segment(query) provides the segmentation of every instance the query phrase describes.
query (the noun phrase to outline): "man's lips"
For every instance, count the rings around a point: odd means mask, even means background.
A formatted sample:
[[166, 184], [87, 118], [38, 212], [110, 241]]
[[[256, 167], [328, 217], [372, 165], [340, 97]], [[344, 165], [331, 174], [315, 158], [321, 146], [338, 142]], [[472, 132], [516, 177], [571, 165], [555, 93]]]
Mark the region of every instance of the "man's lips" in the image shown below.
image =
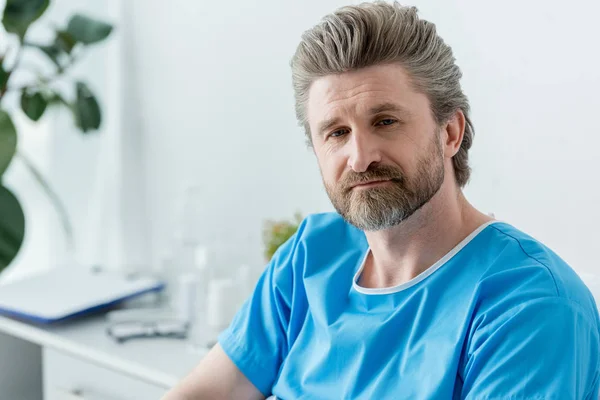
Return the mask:
[[368, 188], [381, 185], [390, 182], [390, 179], [381, 179], [379, 180], [373, 180], [371, 181], [358, 183], [351, 186], [351, 189], [360, 188]]

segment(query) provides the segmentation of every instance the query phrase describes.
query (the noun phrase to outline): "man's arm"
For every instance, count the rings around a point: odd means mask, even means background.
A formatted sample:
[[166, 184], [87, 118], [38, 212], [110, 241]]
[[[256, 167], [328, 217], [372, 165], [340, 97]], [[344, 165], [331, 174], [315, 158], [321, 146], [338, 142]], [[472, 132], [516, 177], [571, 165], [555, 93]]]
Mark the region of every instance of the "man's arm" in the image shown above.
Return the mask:
[[261, 400], [265, 399], [261, 392], [250, 382], [228, 357], [218, 343], [210, 351], [202, 360], [196, 368], [163, 398], [163, 400], [205, 400], [220, 399]]

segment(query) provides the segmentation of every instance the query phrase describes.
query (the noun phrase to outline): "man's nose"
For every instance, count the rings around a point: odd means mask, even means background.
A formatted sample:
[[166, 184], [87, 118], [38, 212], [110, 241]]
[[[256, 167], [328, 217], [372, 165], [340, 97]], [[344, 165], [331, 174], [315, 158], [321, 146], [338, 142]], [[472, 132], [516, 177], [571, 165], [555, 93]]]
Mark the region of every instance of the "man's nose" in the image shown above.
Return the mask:
[[381, 162], [381, 154], [375, 137], [366, 132], [354, 131], [351, 136], [350, 140], [347, 142], [348, 150], [349, 151], [347, 165], [355, 172], [361, 173], [366, 171], [371, 164]]

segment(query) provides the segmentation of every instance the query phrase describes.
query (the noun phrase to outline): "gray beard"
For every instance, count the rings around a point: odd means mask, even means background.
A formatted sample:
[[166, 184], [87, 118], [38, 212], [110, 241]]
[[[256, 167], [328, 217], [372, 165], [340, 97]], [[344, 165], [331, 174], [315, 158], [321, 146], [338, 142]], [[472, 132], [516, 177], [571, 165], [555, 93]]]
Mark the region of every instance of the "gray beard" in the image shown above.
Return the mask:
[[[396, 168], [387, 166], [374, 167], [362, 174], [370, 179], [384, 178], [392, 178], [391, 183], [381, 187], [347, 191], [345, 182], [336, 187], [325, 186], [330, 199], [337, 212], [349, 223], [364, 231], [377, 231], [387, 229], [398, 225], [410, 217], [432, 199], [439, 191], [443, 183], [445, 176], [442, 151], [438, 142], [432, 142], [433, 147], [429, 153], [429, 157], [422, 157], [418, 162], [416, 175], [409, 179]], [[359, 175], [353, 174], [357, 180]]]

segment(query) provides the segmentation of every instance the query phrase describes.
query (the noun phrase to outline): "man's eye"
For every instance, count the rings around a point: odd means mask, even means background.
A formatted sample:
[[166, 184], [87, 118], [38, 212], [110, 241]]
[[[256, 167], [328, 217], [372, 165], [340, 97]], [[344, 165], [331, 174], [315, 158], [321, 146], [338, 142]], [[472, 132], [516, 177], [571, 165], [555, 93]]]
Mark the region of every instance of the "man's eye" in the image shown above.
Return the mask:
[[333, 137], [338, 137], [342, 136], [347, 133], [347, 130], [345, 129], [341, 129], [339, 130], [334, 131], [328, 136]]
[[384, 126], [388, 126], [393, 124], [397, 121], [396, 120], [387, 118], [389, 119], [384, 119], [378, 122], [377, 125]]

